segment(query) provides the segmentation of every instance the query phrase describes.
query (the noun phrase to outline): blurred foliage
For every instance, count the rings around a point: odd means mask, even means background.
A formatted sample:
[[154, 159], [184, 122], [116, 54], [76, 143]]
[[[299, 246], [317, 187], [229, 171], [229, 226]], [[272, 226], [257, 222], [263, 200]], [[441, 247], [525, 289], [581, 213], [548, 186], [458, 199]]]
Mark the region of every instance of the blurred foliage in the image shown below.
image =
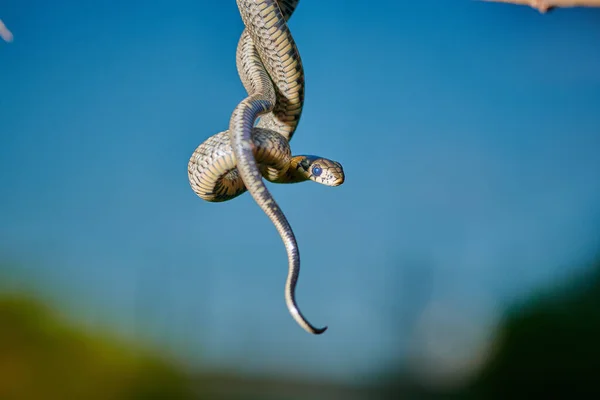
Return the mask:
[[157, 356], [133, 347], [114, 339], [89, 334], [72, 327], [40, 302], [18, 295], [5, 295], [0, 298], [0, 399], [9, 400], [42, 399], [46, 400], [83, 399], [93, 400], [128, 399], [193, 399], [184, 374]]
[[596, 381], [600, 368], [600, 260], [586, 274], [540, 292], [508, 310], [496, 336], [493, 353], [469, 385], [450, 391], [443, 391], [415, 381], [408, 370], [392, 368], [383, 385], [359, 388], [323, 382], [285, 380], [277, 377], [260, 378], [239, 376], [227, 373], [220, 376], [208, 371], [187, 374], [171, 365], [161, 356], [102, 334], [85, 332], [67, 323], [48, 307], [22, 295], [0, 296], [0, 400], [48, 399], [104, 399], [109, 400], [198, 399], [200, 392], [210, 399], [267, 399], [300, 398], [323, 399], [334, 398], [371, 399], [443, 399], [568, 398], [600, 398], [600, 386]]
[[600, 373], [600, 260], [588, 275], [576, 279], [560, 287], [548, 290], [532, 299], [526, 304], [514, 307], [508, 314], [504, 324], [499, 333], [495, 355], [485, 366], [478, 377], [468, 390], [471, 397], [488, 399], [513, 398], [520, 395], [529, 398], [600, 398], [600, 387], [597, 379]]
[[497, 332], [492, 354], [471, 382], [462, 387], [451, 390], [437, 389], [417, 382], [411, 378], [410, 371], [394, 368], [395, 372], [386, 377], [383, 393], [386, 399], [501, 399], [522, 398], [533, 399], [600, 398], [600, 386], [597, 379], [600, 373], [600, 260], [581, 276], [575, 276], [569, 281], [537, 292], [527, 299], [507, 310]]

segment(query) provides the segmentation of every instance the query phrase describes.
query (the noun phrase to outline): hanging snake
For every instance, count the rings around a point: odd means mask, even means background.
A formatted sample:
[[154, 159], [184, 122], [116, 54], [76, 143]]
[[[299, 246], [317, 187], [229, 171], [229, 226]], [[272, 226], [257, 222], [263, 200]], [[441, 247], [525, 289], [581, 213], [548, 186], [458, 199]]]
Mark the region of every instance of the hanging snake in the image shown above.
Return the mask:
[[329, 186], [340, 186], [345, 180], [343, 169], [340, 163], [319, 156], [305, 155], [292, 156], [289, 144], [299, 122], [304, 101], [304, 73], [299, 53], [286, 23], [300, 0], [237, 0], [237, 5], [246, 28], [242, 34], [237, 46], [236, 63], [238, 73], [248, 95], [233, 111], [228, 129], [209, 138], [196, 149], [188, 162], [188, 177], [193, 191], [202, 199], [212, 202], [221, 202], [230, 200], [248, 191], [274, 224], [286, 247], [289, 267], [285, 288], [285, 299], [290, 314], [303, 329], [312, 334], [322, 334], [328, 327], [317, 328], [308, 322], [299, 310], [295, 298], [295, 291], [300, 269], [299, 251], [295, 236], [287, 219], [263, 182], [262, 178], [274, 183], [296, 183], [310, 180]]

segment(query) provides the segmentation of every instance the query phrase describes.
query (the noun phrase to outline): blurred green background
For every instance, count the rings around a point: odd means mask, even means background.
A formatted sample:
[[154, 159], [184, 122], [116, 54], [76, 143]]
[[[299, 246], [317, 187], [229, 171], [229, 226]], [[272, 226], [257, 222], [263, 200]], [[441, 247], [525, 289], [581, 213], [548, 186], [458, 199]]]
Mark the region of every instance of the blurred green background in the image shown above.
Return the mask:
[[[27, 399], [321, 399], [416, 399], [453, 398], [459, 399], [554, 398], [594, 398], [600, 395], [597, 378], [600, 367], [600, 256], [598, 261], [567, 281], [550, 287], [541, 288], [506, 310], [483, 359], [475, 360], [477, 367], [468, 379], [440, 383], [426, 379], [417, 370], [408, 368], [401, 360], [380, 370], [360, 385], [345, 384], [283, 375], [248, 376], [233, 372], [213, 371], [200, 365], [190, 366], [178, 361], [158, 346], [125, 339], [109, 331], [90, 330], [74, 322], [59, 310], [66, 308], [55, 296], [32, 298], [32, 293], [41, 293], [39, 289], [3, 290], [0, 296], [0, 398], [8, 400]], [[0, 277], [10, 276], [11, 267], [2, 263]]]

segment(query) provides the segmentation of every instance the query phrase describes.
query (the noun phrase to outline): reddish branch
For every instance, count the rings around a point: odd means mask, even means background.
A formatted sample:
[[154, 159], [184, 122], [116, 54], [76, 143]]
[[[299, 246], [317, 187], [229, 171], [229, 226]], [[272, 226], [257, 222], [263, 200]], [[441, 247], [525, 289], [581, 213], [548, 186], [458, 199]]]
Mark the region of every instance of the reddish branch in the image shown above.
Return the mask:
[[1, 19], [0, 22], [0, 38], [1, 38], [7, 42], [11, 42], [13, 40], [13, 36], [12, 34], [4, 24]]
[[[600, 0], [481, 0], [488, 2], [498, 2], [522, 5], [527, 5], [537, 10], [541, 13], [545, 13], [555, 8], [559, 7], [563, 8], [568, 7], [600, 7]], [[11, 42], [13, 39], [13, 35], [0, 19], [0, 37], [7, 42]]]
[[537, 10], [541, 13], [545, 13], [555, 8], [559, 7], [563, 8], [568, 7], [600, 7], [600, 0], [482, 0], [489, 2], [498, 2], [514, 4], [521, 5], [527, 5]]

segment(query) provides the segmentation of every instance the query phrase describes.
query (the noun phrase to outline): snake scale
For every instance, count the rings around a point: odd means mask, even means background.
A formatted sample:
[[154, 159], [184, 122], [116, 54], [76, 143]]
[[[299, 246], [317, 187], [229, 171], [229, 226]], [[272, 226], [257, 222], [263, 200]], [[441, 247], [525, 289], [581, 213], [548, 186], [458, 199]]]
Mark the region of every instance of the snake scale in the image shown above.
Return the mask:
[[238, 73], [248, 95], [233, 111], [228, 129], [209, 138], [195, 150], [188, 163], [188, 178], [193, 191], [201, 198], [210, 202], [221, 202], [230, 200], [248, 191], [275, 226], [285, 245], [288, 258], [288, 275], [285, 286], [285, 299], [289, 312], [299, 325], [308, 332], [314, 334], [323, 333], [328, 327], [317, 328], [310, 324], [299, 310], [295, 298], [295, 291], [300, 269], [300, 256], [295, 236], [287, 219], [267, 188], [262, 178], [274, 183], [297, 183], [309, 180], [329, 186], [340, 186], [345, 180], [342, 164], [326, 158], [312, 155], [292, 156], [289, 143], [298, 125], [304, 102], [304, 73], [301, 59], [296, 45], [286, 22], [297, 7], [299, 0], [236, 0], [245, 28], [238, 43], [236, 61]]

